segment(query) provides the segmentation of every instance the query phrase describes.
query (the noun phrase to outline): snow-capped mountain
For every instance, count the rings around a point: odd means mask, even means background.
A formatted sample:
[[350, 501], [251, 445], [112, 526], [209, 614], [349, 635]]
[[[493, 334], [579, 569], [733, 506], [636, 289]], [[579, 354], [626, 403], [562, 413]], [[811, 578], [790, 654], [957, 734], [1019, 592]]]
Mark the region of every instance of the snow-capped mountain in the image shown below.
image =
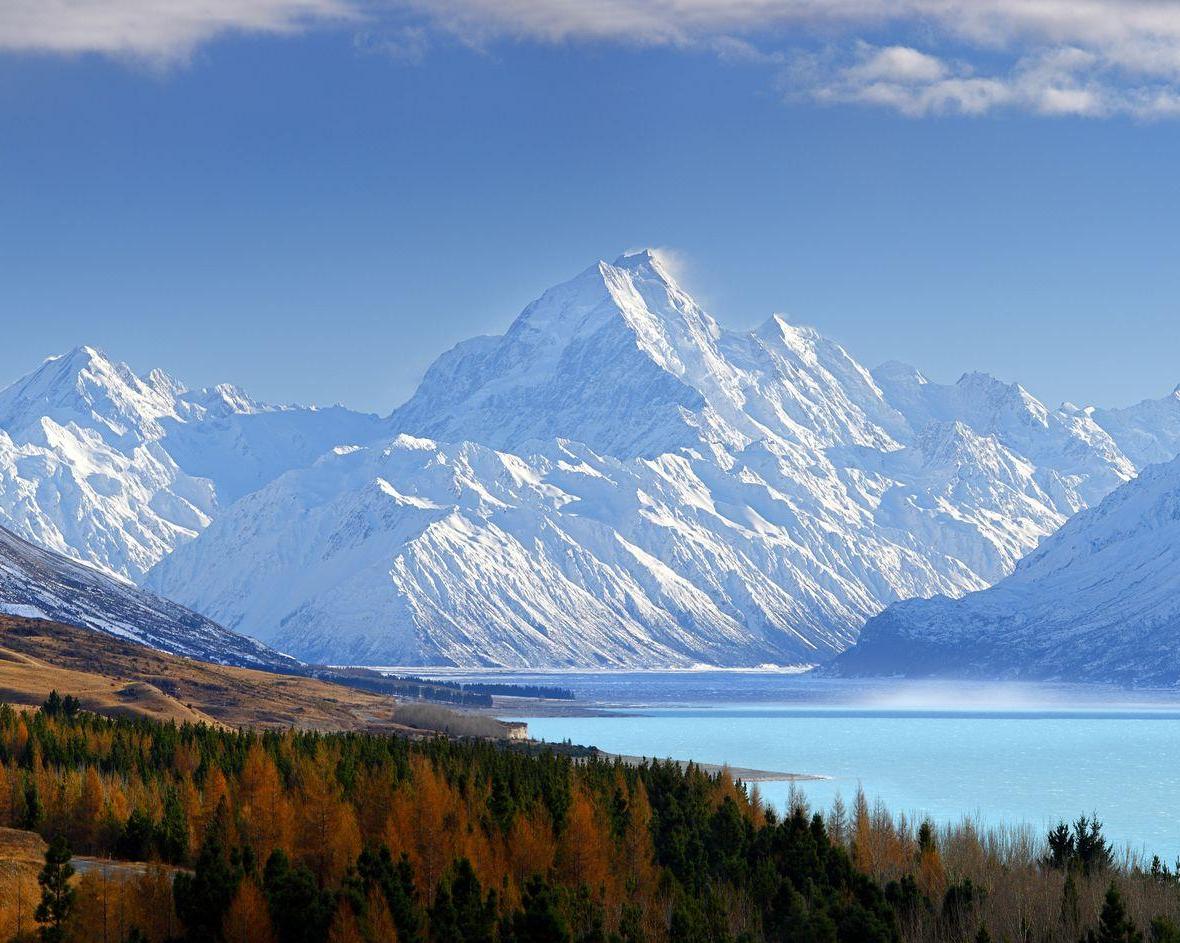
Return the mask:
[[391, 429], [446, 441], [477, 441], [502, 450], [526, 450], [530, 444], [564, 437], [620, 458], [650, 457], [706, 444], [733, 451], [770, 436], [814, 452], [833, 445], [857, 445], [886, 450], [898, 446], [891, 434], [903, 428], [903, 418], [883, 400], [870, 374], [838, 346], [810, 329], [794, 327], [776, 315], [754, 333], [726, 332], [677, 285], [651, 251], [621, 257], [612, 265], [602, 261], [528, 305], [503, 337], [480, 337], [459, 344], [430, 367], [415, 395], [390, 418]]
[[1155, 400], [1146, 400], [1124, 409], [1095, 409], [1079, 410], [1108, 431], [1116, 439], [1124, 453], [1140, 467], [1167, 461], [1180, 452], [1180, 385], [1169, 396]]
[[[1136, 474], [1137, 463], [1126, 455], [1109, 432], [1089, 412], [1067, 407], [1052, 412], [1019, 384], [1008, 384], [980, 372], [964, 374], [954, 386], [932, 383], [914, 368], [893, 362], [876, 369], [873, 374], [887, 400], [904, 414], [910, 427], [918, 431], [931, 423], [960, 423], [982, 437], [990, 437], [1024, 459], [1038, 471], [1037, 482], [1061, 510], [1071, 514], [1093, 502]], [[1167, 458], [1180, 451], [1179, 435]]]
[[1180, 459], [1148, 468], [1093, 507], [1077, 515], [1018, 564], [1015, 572], [989, 589], [954, 600], [943, 597], [898, 602], [867, 623], [856, 646], [838, 658], [833, 669], [841, 674], [1086, 680], [1161, 685], [1180, 683], [1180, 476]]
[[[310, 467], [295, 469], [250, 493], [153, 568], [145, 585], [308, 659], [357, 662], [528, 665], [752, 664], [824, 661], [851, 644], [863, 621], [898, 599], [979, 590], [1007, 574], [1038, 541], [1137, 472], [1118, 439], [1131, 424], [1108, 431], [1093, 410], [1049, 410], [1020, 386], [971, 373], [952, 386], [931, 384], [915, 369], [892, 363], [872, 374], [820, 333], [775, 317], [748, 334], [724, 330], [677, 285], [655, 255], [647, 251], [593, 266], [530, 304], [504, 335], [464, 341], [435, 361], [414, 396], [388, 419], [385, 443], [334, 449]], [[1155, 419], [1145, 411], [1136, 422], [1153, 430]]]
[[30, 544], [0, 526], [0, 614], [51, 620], [104, 632], [187, 657], [224, 664], [284, 670], [297, 667], [297, 662], [251, 639], [229, 631], [206, 618], [169, 601], [130, 586], [58, 554]]
[[22, 537], [127, 580], [139, 580], [152, 565], [205, 528], [220, 509], [289, 468], [307, 465], [334, 445], [371, 440], [380, 430], [379, 419], [340, 408], [277, 407], [258, 404], [231, 386], [189, 391], [160, 370], [141, 377], [90, 347], [80, 347], [66, 355], [50, 359], [30, 375], [0, 392], [0, 522]]

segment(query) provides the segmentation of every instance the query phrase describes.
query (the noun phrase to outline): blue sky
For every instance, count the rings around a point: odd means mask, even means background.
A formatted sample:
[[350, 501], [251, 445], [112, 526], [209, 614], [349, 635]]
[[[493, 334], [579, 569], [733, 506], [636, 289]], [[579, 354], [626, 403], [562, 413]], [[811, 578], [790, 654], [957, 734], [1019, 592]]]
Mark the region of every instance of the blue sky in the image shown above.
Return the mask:
[[[1004, 0], [976, 0], [995, 15], [975, 26], [947, 19], [957, 0], [836, 0], [819, 16], [813, 0], [617, 0], [590, 22], [556, 0], [465, 0], [356, 6], [345, 0], [236, 0], [210, 22], [165, 15], [183, 0], [16, 0], [0, 22], [0, 383], [17, 378], [49, 354], [88, 342], [141, 370], [160, 365], [192, 385], [231, 380], [264, 399], [337, 402], [385, 412], [406, 397], [433, 356], [465, 336], [501, 331], [531, 298], [593, 262], [645, 244], [672, 249], [687, 285], [725, 326], [751, 327], [776, 311], [822, 329], [867, 364], [903, 358], [941, 381], [973, 368], [1020, 381], [1044, 399], [1119, 405], [1169, 392], [1180, 380], [1180, 114], [1180, 5], [1094, 0], [1113, 20], [1072, 19], [1066, 3], [1052, 22], [1029, 24]], [[885, 17], [879, 5], [911, 10]]]

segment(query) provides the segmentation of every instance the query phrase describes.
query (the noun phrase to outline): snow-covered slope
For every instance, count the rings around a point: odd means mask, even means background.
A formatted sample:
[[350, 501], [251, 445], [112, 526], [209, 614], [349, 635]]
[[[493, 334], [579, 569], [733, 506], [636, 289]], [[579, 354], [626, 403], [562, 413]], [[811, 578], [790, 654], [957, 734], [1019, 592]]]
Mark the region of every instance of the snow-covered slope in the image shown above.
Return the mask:
[[[289, 473], [231, 508], [201, 539], [180, 550], [151, 573], [147, 584], [177, 598], [194, 599], [235, 627], [257, 627], [283, 648], [320, 660], [397, 664], [419, 662], [471, 664], [749, 664], [822, 660], [849, 645], [854, 626], [874, 607], [862, 574], [888, 568], [888, 579], [913, 588], [940, 583], [934, 566], [917, 551], [895, 546], [842, 547], [841, 538], [766, 484], [751, 466], [731, 475], [700, 455], [665, 455], [656, 459], [624, 461], [601, 456], [576, 443], [556, 442], [551, 453], [522, 458], [469, 443], [451, 446], [402, 435], [383, 449], [341, 450], [306, 470]], [[749, 455], [771, 470], [775, 458], [763, 452]]]
[[297, 663], [259, 643], [225, 629], [206, 618], [166, 600], [134, 588], [58, 554], [33, 546], [0, 526], [0, 614], [45, 619], [91, 629], [125, 638], [176, 654], [218, 663], [287, 670]]
[[139, 580], [153, 564], [204, 529], [221, 508], [291, 468], [309, 464], [334, 445], [369, 440], [381, 430], [377, 418], [344, 410], [259, 405], [231, 386], [190, 392], [159, 370], [141, 378], [91, 347], [80, 347], [66, 355], [50, 359], [30, 375], [0, 392], [0, 522], [23, 537], [127, 580]]
[[750, 335], [724, 331], [675, 283], [652, 252], [643, 252], [596, 264], [568, 282], [550, 290], [525, 309], [502, 338], [482, 337], [456, 345], [430, 368], [413, 398], [391, 416], [390, 428], [446, 441], [474, 440], [496, 448], [518, 450], [559, 437], [581, 442], [606, 455], [651, 457], [706, 442], [734, 450], [771, 435], [815, 450], [840, 443], [886, 449], [897, 446], [889, 433], [902, 427], [903, 419], [883, 401], [869, 373], [838, 346], [810, 329], [794, 327], [776, 316]]
[[825, 660], [850, 644], [864, 620], [898, 599], [975, 591], [998, 579], [1071, 515], [1135, 475], [1136, 465], [1088, 411], [1047, 409], [1021, 387], [971, 373], [951, 387], [929, 383], [914, 369], [892, 363], [872, 374], [820, 333], [774, 317], [749, 334], [724, 330], [677, 285], [655, 255], [646, 251], [594, 266], [530, 304], [504, 336], [467, 340], [438, 359], [413, 397], [388, 420], [385, 444], [335, 451], [250, 493], [150, 572], [146, 585], [305, 658], [334, 661], [530, 665], [809, 662]]
[[1014, 573], [991, 588], [956, 600], [941, 598], [900, 602], [867, 623], [857, 646], [837, 659], [834, 670], [850, 675], [893, 674], [916, 676], [1058, 679], [1170, 685], [1180, 681], [1180, 459], [1150, 467], [1089, 510], [1081, 512], [1021, 562]]
[[1139, 466], [1167, 461], [1180, 452], [1180, 386], [1168, 396], [1157, 400], [1146, 400], [1135, 405], [1120, 409], [1094, 409], [1080, 410], [1109, 432], [1126, 455]]

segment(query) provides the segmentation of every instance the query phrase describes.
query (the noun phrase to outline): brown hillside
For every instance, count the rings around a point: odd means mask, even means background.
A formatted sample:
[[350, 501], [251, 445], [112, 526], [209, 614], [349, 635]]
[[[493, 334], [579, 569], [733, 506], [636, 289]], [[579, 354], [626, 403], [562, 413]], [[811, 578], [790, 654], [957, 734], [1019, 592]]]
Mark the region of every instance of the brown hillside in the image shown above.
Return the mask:
[[395, 719], [396, 706], [390, 697], [312, 679], [209, 664], [171, 655], [89, 630], [46, 621], [0, 616], [0, 700], [19, 705], [40, 705], [52, 689], [77, 696], [85, 709], [107, 714], [140, 715], [162, 720], [213, 722], [231, 726], [280, 727], [294, 726], [320, 730], [407, 730], [416, 724], [400, 725]]

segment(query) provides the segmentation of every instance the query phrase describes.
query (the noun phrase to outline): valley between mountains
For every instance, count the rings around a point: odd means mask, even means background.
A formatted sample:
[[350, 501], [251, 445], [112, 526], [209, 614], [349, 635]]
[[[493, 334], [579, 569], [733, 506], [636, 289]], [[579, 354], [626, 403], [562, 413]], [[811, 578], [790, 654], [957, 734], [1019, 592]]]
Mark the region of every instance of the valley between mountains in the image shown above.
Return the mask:
[[[824, 335], [775, 316], [750, 333], [725, 330], [676, 283], [655, 253], [641, 252], [594, 265], [530, 303], [504, 335], [466, 340], [436, 359], [411, 399], [384, 418], [343, 408], [264, 405], [231, 385], [191, 391], [159, 369], [142, 376], [88, 346], [50, 360], [0, 393], [0, 523], [13, 537], [0, 542], [0, 612], [70, 621], [59, 596], [93, 594], [93, 583], [62, 582], [61, 567], [75, 567], [136, 600], [167, 598], [205, 618], [193, 631], [239, 633], [306, 662], [384, 665], [679, 667], [827, 663], [851, 647], [870, 619], [869, 640], [889, 657], [844, 656], [836, 671], [906, 673], [970, 637], [972, 654], [946, 666], [969, 675], [1011, 675], [1016, 651], [1023, 676], [1097, 676], [1116, 667], [1120, 680], [1168, 680], [1153, 653], [1177, 621], [1168, 582], [1126, 621], [1123, 599], [1140, 591], [1131, 562], [1163, 559], [1151, 549], [1172, 525], [1180, 468], [1169, 463], [1180, 451], [1180, 394], [1122, 409], [1044, 405], [1022, 387], [976, 372], [945, 386], [898, 362], [869, 369]], [[992, 625], [1000, 626], [1005, 658], [988, 656]], [[1054, 645], [1039, 645], [1049, 615], [1059, 627]], [[46, 552], [59, 590], [45, 595]]]

